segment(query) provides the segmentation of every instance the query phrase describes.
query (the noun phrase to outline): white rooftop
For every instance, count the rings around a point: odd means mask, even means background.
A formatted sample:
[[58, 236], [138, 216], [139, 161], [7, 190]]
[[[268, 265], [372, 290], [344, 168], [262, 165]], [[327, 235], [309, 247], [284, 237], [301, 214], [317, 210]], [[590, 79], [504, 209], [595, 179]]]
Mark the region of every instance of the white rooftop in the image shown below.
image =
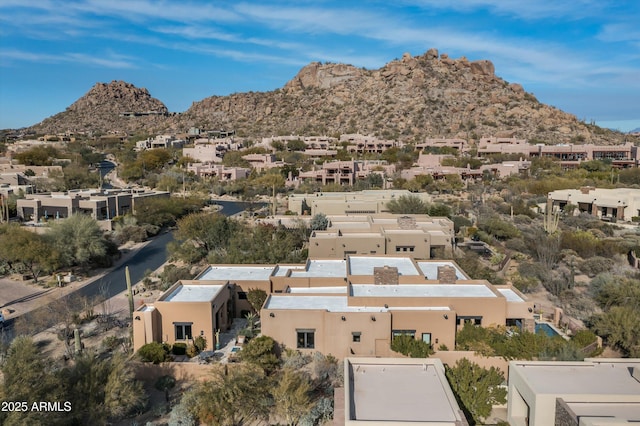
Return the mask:
[[352, 284], [352, 296], [357, 297], [455, 297], [477, 297], [494, 298], [498, 296], [490, 290], [487, 286], [480, 284], [413, 284], [391, 285], [359, 284]]
[[455, 268], [456, 272], [457, 280], [469, 280], [465, 273], [452, 262], [448, 261], [418, 261], [417, 263], [427, 279], [432, 280], [437, 280], [437, 272], [439, 266], [450, 266]]
[[374, 275], [374, 268], [388, 266], [393, 267], [397, 267], [399, 275], [411, 275], [418, 276], [420, 274], [412, 261], [409, 257], [386, 257], [364, 256], [349, 256], [349, 266], [351, 275]]
[[221, 285], [179, 285], [176, 289], [162, 299], [162, 301], [181, 302], [199, 302], [212, 300], [223, 286]]
[[346, 277], [346, 261], [341, 259], [337, 260], [309, 260], [305, 271], [291, 271], [291, 277]]
[[581, 363], [573, 362], [510, 362], [510, 369], [517, 371], [519, 375], [523, 376], [531, 388], [538, 394], [569, 395], [640, 395], [640, 382], [631, 376], [630, 367], [640, 367], [639, 362], [612, 362], [600, 361], [596, 359], [594, 363], [587, 360]]
[[306, 296], [276, 295], [272, 294], [267, 300], [264, 309], [280, 309], [285, 310], [289, 309], [296, 310], [304, 309], [309, 310], [325, 310], [331, 312], [386, 312], [389, 310], [383, 307], [348, 306], [346, 296]]
[[498, 288], [499, 292], [504, 295], [508, 302], [524, 302], [525, 300], [521, 298], [518, 294], [511, 289], [503, 288]]
[[268, 281], [274, 270], [274, 266], [217, 266], [211, 265], [197, 280], [215, 280], [230, 281], [245, 280]]
[[293, 293], [316, 294], [322, 293], [333, 294], [347, 294], [347, 290], [346, 286], [334, 286], [332, 287], [291, 287], [288, 289], [288, 293]]

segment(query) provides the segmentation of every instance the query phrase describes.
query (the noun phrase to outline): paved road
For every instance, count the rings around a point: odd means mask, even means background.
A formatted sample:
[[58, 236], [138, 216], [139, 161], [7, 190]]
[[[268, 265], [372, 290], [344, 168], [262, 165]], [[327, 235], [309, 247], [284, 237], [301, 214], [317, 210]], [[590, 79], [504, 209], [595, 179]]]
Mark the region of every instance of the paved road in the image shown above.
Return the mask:
[[[155, 270], [167, 261], [166, 245], [173, 240], [172, 232], [166, 232], [153, 239], [124, 263], [115, 268], [102, 277], [83, 286], [73, 293], [62, 297], [67, 301], [73, 294], [96, 300], [96, 302], [112, 297], [126, 290], [125, 267], [129, 266], [131, 280], [134, 284], [141, 280], [147, 270]], [[228, 216], [236, 214], [249, 207], [248, 203], [229, 201], [216, 201], [217, 204], [222, 206], [221, 213]], [[4, 337], [10, 341], [13, 337], [13, 318], [5, 322]], [[44, 306], [33, 311], [25, 313], [22, 317], [28, 321], [30, 317], [34, 316], [46, 308]], [[43, 330], [55, 324], [52, 318], [52, 323], [42, 328]], [[254, 204], [257, 209], [264, 204]]]

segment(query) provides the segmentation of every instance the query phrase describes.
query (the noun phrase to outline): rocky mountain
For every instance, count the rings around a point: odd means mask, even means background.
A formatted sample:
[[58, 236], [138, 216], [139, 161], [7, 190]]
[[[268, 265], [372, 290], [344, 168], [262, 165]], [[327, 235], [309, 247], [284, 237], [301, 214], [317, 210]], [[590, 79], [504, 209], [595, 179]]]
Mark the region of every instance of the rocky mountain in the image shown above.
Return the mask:
[[109, 83], [97, 83], [83, 96], [75, 102], [64, 111], [46, 119], [30, 128], [37, 133], [56, 133], [68, 131], [74, 132], [78, 131], [91, 132], [103, 134], [111, 132], [130, 132], [163, 127], [169, 113], [167, 107], [160, 101], [152, 97], [146, 88], [138, 88], [131, 84], [123, 81], [113, 81]]
[[[457, 137], [474, 140], [484, 136], [517, 137], [541, 142], [616, 143], [622, 140], [622, 134], [579, 121], [575, 116], [541, 103], [519, 84], [507, 82], [496, 75], [493, 64], [489, 60], [469, 61], [465, 58], [453, 59], [431, 48], [424, 55], [413, 57], [407, 54], [374, 71], [349, 65], [312, 63], [304, 67], [283, 88], [268, 92], [237, 93], [227, 96], [212, 96], [195, 103], [184, 113], [165, 116], [166, 108], [146, 91], [123, 82], [99, 84], [65, 111], [46, 120], [33, 128], [37, 131], [89, 129], [105, 132], [112, 130], [159, 132], [169, 131], [184, 132], [192, 126], [211, 129], [235, 129], [238, 135], [255, 138], [262, 136], [293, 134], [329, 134], [354, 133], [373, 134], [383, 138], [417, 142], [429, 137]], [[122, 117], [123, 112], [140, 112], [154, 111], [162, 114], [128, 117]]]
[[281, 89], [265, 93], [241, 93], [223, 97], [214, 96], [195, 103], [172, 125], [235, 128], [239, 134], [254, 135], [363, 133], [374, 134], [384, 138], [418, 141], [428, 137], [459, 137], [473, 140], [485, 136], [517, 137], [548, 142], [577, 142], [616, 143], [622, 135], [579, 121], [575, 116], [541, 103], [531, 94], [526, 92], [521, 85], [507, 82], [495, 75], [494, 66], [489, 60], [469, 61], [465, 58], [452, 59], [432, 48], [423, 55], [415, 57], [406, 54], [399, 60], [395, 60], [376, 70], [368, 70], [347, 65], [311, 63], [305, 67]]

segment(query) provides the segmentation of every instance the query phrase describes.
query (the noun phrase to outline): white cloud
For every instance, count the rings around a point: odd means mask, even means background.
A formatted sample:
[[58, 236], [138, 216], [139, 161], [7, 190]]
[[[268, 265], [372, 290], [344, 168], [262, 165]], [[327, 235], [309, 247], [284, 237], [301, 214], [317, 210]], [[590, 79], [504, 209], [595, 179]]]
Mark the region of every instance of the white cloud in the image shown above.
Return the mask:
[[88, 55], [83, 53], [65, 53], [58, 55], [44, 53], [14, 50], [0, 50], [0, 58], [9, 63], [19, 61], [39, 63], [47, 63], [51, 64], [58, 63], [73, 63], [121, 69], [126, 68], [137, 68], [132, 58], [122, 55], [111, 53], [107, 53], [103, 56]]
[[484, 9], [499, 15], [516, 17], [523, 20], [535, 20], [549, 18], [557, 19], [562, 18], [577, 19], [589, 16], [593, 17], [602, 16], [603, 12], [609, 10], [611, 2], [590, 0], [557, 0], [553, 1], [533, 0], [519, 0], [515, 1], [505, 0], [458, 0], [449, 2], [438, 0], [407, 0], [404, 4], [412, 4], [424, 8], [443, 10], [451, 10], [469, 13]]

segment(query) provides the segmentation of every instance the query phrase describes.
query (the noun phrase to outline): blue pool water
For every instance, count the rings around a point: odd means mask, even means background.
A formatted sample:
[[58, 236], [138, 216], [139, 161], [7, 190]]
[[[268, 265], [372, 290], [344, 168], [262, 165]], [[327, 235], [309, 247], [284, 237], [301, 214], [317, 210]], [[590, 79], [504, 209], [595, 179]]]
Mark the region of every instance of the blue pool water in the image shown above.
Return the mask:
[[233, 347], [232, 347], [231, 351], [232, 353], [236, 353], [236, 352], [240, 351], [241, 348], [236, 346], [235, 346]]
[[536, 323], [535, 326], [535, 330], [536, 334], [540, 333], [544, 333], [548, 336], [550, 337], [559, 336], [560, 334], [552, 327], [548, 324], [544, 323]]

